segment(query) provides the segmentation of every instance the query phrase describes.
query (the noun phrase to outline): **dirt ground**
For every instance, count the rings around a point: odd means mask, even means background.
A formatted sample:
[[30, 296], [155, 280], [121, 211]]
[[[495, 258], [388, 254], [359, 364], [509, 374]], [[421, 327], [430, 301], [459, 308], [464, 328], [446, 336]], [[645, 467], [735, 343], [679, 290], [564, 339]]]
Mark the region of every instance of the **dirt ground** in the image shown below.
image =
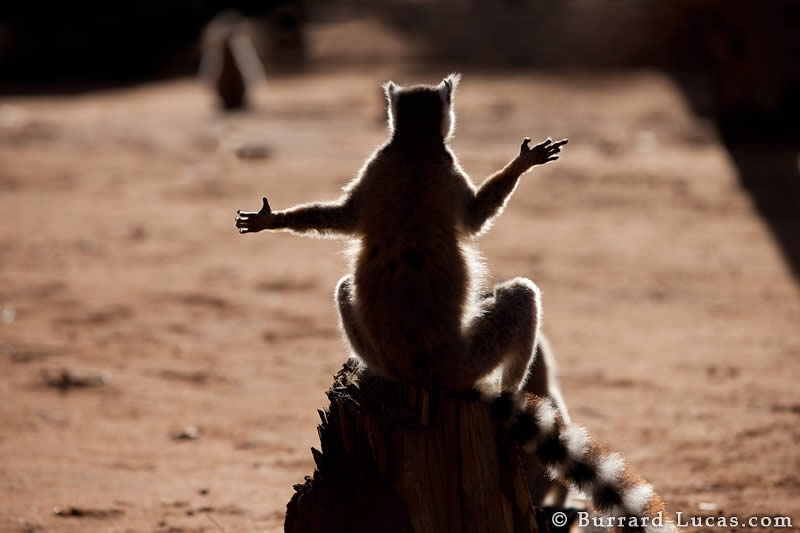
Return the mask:
[[[224, 531], [280, 531], [292, 486], [314, 470], [309, 446], [316, 446], [317, 409], [327, 405], [324, 392], [347, 355], [337, 332], [332, 288], [347, 268], [342, 241], [305, 239], [286, 234], [238, 235], [234, 227], [235, 209], [257, 210], [265, 193], [275, 210], [313, 199], [332, 199], [386, 134], [379, 83], [392, 76], [399, 82], [437, 81], [443, 73], [368, 69], [271, 80], [256, 96], [252, 113], [221, 116], [203, 86], [189, 80], [79, 96], [5, 99], [0, 108], [0, 531], [209, 532]], [[800, 293], [766, 227], [756, 215], [712, 126], [692, 116], [679, 91], [663, 75], [646, 72], [597, 76], [481, 75], [467, 71], [455, 99], [459, 116], [453, 147], [476, 182], [510, 160], [523, 136], [571, 138], [562, 160], [526, 175], [502, 217], [480, 243], [494, 281], [527, 275], [543, 289], [545, 326], [560, 359], [565, 393], [573, 418], [618, 450], [665, 497], [671, 510], [690, 515], [788, 515], [800, 523], [800, 400], [796, 383], [800, 353]], [[88, 386], [68, 388], [70, 377]]]

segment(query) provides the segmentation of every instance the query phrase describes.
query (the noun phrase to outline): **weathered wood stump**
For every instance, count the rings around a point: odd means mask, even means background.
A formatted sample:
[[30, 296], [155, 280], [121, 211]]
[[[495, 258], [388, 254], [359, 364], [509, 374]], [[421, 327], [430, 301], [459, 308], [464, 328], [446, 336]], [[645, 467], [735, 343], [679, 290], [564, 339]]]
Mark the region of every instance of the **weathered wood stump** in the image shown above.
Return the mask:
[[359, 372], [348, 363], [337, 375], [328, 395], [331, 404], [326, 412], [319, 411], [322, 422], [318, 428], [322, 452], [312, 448], [317, 470], [301, 485], [295, 485], [296, 492], [287, 506], [285, 529], [286, 533], [325, 532], [489, 532], [528, 533], [548, 530], [543, 515], [532, 505], [518, 448], [492, 418], [489, 407], [475, 399], [455, 396], [441, 391], [391, 383]]

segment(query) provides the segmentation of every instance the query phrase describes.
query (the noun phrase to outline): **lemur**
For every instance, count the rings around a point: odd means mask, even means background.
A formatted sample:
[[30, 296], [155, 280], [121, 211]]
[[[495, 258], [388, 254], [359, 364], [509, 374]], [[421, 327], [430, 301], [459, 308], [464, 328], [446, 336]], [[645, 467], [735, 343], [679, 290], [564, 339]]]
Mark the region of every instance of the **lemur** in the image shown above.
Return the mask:
[[[392, 381], [436, 386], [455, 391], [477, 390], [524, 451], [542, 462], [552, 477], [588, 495], [597, 511], [617, 516], [653, 519], [664, 508], [660, 497], [625, 465], [621, 456], [594, 443], [583, 428], [571, 423], [549, 398], [524, 392], [535, 357], [541, 321], [540, 289], [529, 279], [517, 278], [495, 285], [491, 291], [482, 291], [485, 272], [472, 240], [489, 229], [493, 219], [503, 211], [521, 176], [533, 167], [557, 160], [567, 139], [552, 143], [550, 138], [532, 147], [529, 138], [523, 139], [518, 156], [476, 188], [462, 169], [448, 145], [454, 130], [453, 98], [461, 76], [453, 73], [436, 86], [418, 85], [404, 88], [390, 81], [384, 87], [388, 103], [389, 140], [375, 151], [337, 201], [305, 204], [281, 211], [272, 211], [265, 196], [260, 212], [237, 212], [236, 225], [243, 234], [267, 230], [288, 230], [296, 233], [355, 238], [359, 244], [353, 255], [354, 273], [341, 278], [335, 292], [344, 339], [369, 371]], [[486, 377], [499, 374], [499, 384]]]
[[256, 82], [264, 78], [264, 73], [253, 42], [253, 33], [246, 19], [236, 11], [225, 11], [210, 21], [205, 30], [202, 41], [202, 55], [199, 74], [217, 94], [220, 108], [225, 111], [239, 110], [248, 107], [248, 92]]

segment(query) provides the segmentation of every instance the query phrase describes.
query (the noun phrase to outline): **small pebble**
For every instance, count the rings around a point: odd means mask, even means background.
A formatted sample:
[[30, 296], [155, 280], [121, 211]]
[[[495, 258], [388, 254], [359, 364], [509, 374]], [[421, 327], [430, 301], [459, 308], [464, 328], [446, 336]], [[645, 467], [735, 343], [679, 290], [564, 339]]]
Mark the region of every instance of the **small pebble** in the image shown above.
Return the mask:
[[235, 149], [236, 156], [240, 159], [249, 160], [264, 159], [270, 157], [270, 150], [268, 146], [261, 144], [246, 144]]
[[698, 505], [698, 509], [702, 511], [712, 511], [716, 510], [717, 506], [717, 504], [708, 502], [700, 502]]
[[200, 429], [196, 426], [190, 425], [180, 430], [172, 431], [170, 434], [170, 438], [173, 440], [195, 440], [199, 438], [200, 434]]

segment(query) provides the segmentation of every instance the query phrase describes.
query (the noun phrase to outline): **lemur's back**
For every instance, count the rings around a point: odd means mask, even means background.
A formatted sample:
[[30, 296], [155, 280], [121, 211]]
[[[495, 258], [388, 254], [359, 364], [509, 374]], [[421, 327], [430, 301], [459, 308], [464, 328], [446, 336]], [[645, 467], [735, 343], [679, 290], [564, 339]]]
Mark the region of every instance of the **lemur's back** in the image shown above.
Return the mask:
[[401, 89], [391, 82], [386, 85], [392, 141], [376, 153], [357, 179], [347, 186], [345, 195], [335, 202], [307, 204], [273, 213], [266, 198], [259, 212], [240, 212], [235, 225], [244, 233], [283, 228], [302, 233], [340, 234], [362, 239], [353, 274], [342, 277], [335, 292], [342, 327], [352, 351], [374, 374], [393, 381], [434, 384], [460, 392], [479, 386], [495, 417], [526, 452], [561, 481], [589, 495], [598, 511], [624, 518], [625, 526], [648, 525], [647, 531], [670, 530], [653, 522], [664, 506], [654, 491], [627, 468], [621, 457], [592, 442], [584, 429], [570, 424], [549, 399], [521, 392], [534, 361], [541, 318], [540, 290], [528, 279], [516, 278], [496, 285], [478, 301], [474, 295], [482, 277], [469, 247], [469, 239], [485, 230], [493, 217], [500, 213], [524, 171], [556, 159], [566, 140], [554, 143], [549, 139], [531, 148], [526, 137], [516, 158], [475, 188], [460, 170], [446, 146], [453, 124], [452, 95], [459, 76], [450, 76], [437, 86], [417, 86]]
[[469, 279], [468, 265], [460, 247], [458, 232], [458, 196], [465, 187], [464, 178], [454, 166], [452, 157], [446, 149], [419, 154], [400, 143], [393, 142], [383, 148], [366, 168], [362, 180], [362, 193], [369, 201], [363, 208], [362, 230], [364, 234], [355, 269], [356, 296], [365, 328], [377, 342], [393, 374], [412, 380], [424, 379], [430, 357], [448, 357], [457, 346]]

